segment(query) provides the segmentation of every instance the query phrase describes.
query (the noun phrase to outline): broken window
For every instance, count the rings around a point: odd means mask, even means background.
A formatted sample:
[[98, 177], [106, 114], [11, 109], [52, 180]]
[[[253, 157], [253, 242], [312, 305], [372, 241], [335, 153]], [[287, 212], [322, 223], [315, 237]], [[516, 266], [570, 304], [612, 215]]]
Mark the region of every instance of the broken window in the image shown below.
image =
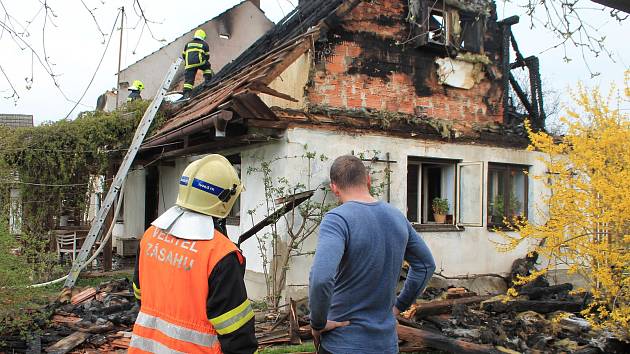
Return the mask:
[[417, 47], [428, 45], [447, 47], [478, 53], [483, 52], [483, 41], [485, 25], [485, 17], [477, 13], [460, 10], [456, 8], [446, 6], [441, 2], [434, 2], [423, 0], [411, 0], [409, 6], [409, 12], [408, 21], [414, 24], [411, 35]]
[[478, 53], [482, 52], [483, 48], [484, 26], [484, 18], [477, 14], [466, 12], [459, 12], [459, 24], [460, 34], [454, 44], [456, 48], [465, 50], [471, 52]]
[[446, 224], [454, 224], [454, 220], [453, 216], [455, 208], [455, 187], [456, 161], [452, 160], [438, 159], [423, 159], [411, 158], [408, 163], [407, 198], [407, 216], [409, 221], [422, 224], [431, 224], [436, 223], [432, 207], [433, 201], [437, 198], [446, 199], [449, 207], [446, 220]]
[[448, 27], [447, 18], [445, 12], [439, 9], [431, 9], [429, 15], [429, 24], [428, 39], [429, 43], [444, 45], [448, 45]]
[[504, 222], [505, 218], [512, 220], [516, 217], [527, 217], [527, 197], [528, 189], [527, 166], [518, 165], [490, 164], [488, 168], [488, 207], [487, 214], [489, 227], [498, 227], [505, 226]]

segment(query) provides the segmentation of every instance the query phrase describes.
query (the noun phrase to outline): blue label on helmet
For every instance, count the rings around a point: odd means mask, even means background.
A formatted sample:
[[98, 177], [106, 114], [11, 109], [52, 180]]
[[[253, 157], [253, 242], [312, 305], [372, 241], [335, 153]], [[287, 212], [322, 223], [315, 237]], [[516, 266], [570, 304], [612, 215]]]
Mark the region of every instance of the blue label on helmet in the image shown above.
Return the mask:
[[212, 184], [198, 179], [194, 179], [192, 183], [192, 187], [203, 191], [216, 196], [220, 195], [224, 190], [224, 189], [218, 186], [216, 186]]
[[187, 176], [182, 176], [180, 179], [180, 185], [184, 185], [184, 186], [188, 185], [189, 179], [189, 177]]

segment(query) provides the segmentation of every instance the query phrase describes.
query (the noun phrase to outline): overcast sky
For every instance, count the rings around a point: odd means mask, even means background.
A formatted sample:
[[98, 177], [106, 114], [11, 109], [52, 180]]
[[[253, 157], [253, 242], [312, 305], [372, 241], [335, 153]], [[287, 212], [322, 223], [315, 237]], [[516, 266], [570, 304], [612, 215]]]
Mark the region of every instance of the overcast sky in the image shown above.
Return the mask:
[[[45, 33], [46, 53], [59, 85], [58, 89], [50, 77], [28, 50], [22, 50], [0, 29], [0, 65], [19, 94], [20, 99], [8, 98], [13, 92], [4, 75], [0, 71], [0, 113], [16, 113], [33, 114], [36, 125], [44, 121], [61, 119], [69, 113], [86, 88], [104, 52], [106, 45], [92, 18], [80, 0], [48, 0], [49, 10]], [[567, 88], [581, 81], [589, 85], [599, 84], [606, 87], [613, 81], [622, 84], [624, 69], [629, 68], [630, 62], [627, 34], [630, 27], [630, 19], [621, 25], [610, 18], [607, 11], [589, 10], [587, 18], [590, 24], [606, 36], [607, 47], [614, 57], [615, 62], [606, 57], [596, 58], [587, 52], [584, 60], [580, 51], [570, 47], [567, 54], [573, 61], [567, 63], [563, 60], [565, 54], [562, 48], [547, 50], [558, 41], [540, 25], [531, 30], [529, 17], [524, 16], [525, 10], [514, 5], [498, 0], [499, 18], [521, 14], [521, 22], [513, 28], [520, 48], [525, 56], [536, 55], [540, 57], [543, 80], [566, 97]], [[206, 1], [196, 0], [181, 1], [146, 0], [141, 2], [147, 18], [157, 22], [149, 26], [156, 38], [169, 41], [237, 4], [241, 0]], [[123, 68], [161, 47], [163, 43], [153, 39], [147, 28], [142, 26], [133, 8], [134, 0], [82, 0], [91, 8], [102, 31], [109, 35], [120, 7], [125, 6], [127, 15], [123, 41], [122, 64]], [[45, 11], [40, 0], [0, 0], [1, 4], [12, 17], [14, 27], [26, 26], [27, 39], [39, 53], [43, 53], [42, 38]], [[93, 82], [79, 106], [70, 116], [75, 117], [78, 112], [93, 109], [98, 96], [106, 90], [115, 87], [118, 56], [119, 32], [115, 31], [111, 42]], [[262, 0], [262, 10], [275, 23], [292, 9], [297, 0]], [[600, 76], [592, 79], [584, 61], [589, 64], [592, 72], [601, 72]], [[602, 8], [585, 0], [588, 6], [598, 10]], [[0, 6], [0, 19], [4, 19], [5, 11]], [[26, 81], [32, 76], [33, 83]]]

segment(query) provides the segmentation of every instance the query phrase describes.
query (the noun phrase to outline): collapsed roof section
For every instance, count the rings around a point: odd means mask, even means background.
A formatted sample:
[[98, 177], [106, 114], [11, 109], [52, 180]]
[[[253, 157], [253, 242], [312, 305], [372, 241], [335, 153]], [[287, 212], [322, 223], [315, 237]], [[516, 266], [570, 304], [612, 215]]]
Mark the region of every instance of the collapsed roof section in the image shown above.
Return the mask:
[[[312, 47], [313, 39], [318, 37], [321, 28], [329, 25], [325, 22], [328, 18], [330, 23], [334, 23], [334, 17], [341, 16], [358, 4], [361, 0], [343, 1], [316, 0], [302, 3], [266, 34], [234, 61], [226, 66], [213, 78], [211, 87], [200, 92], [190, 101], [172, 112], [172, 117], [146, 142], [145, 146], [159, 145], [156, 141], [164, 142], [160, 137], [190, 124], [212, 113], [218, 109], [226, 109], [229, 104], [242, 117], [249, 117], [254, 119], [277, 120], [275, 116], [262, 102], [257, 96], [247, 94], [260, 92], [281, 97], [285, 95], [266, 87], [277, 77], [295, 60]], [[263, 115], [256, 114], [261, 111], [265, 111]]]
[[[358, 0], [314, 0], [302, 2], [276, 26], [217, 74], [208, 88], [198, 87], [190, 101], [169, 108], [169, 119], [143, 146], [144, 150], [169, 145], [167, 156], [213, 151], [270, 140], [281, 135], [291, 122], [315, 124], [323, 126], [343, 126], [361, 129], [375, 129], [375, 118], [383, 118], [380, 110], [386, 111], [387, 126], [379, 126], [390, 133], [401, 132], [416, 136], [428, 132], [439, 138], [460, 138], [443, 118], [426, 114], [425, 108], [447, 115], [454, 112], [441, 108], [446, 100], [469, 107], [457, 107], [459, 114], [474, 122], [509, 121], [502, 116], [510, 114], [506, 92], [510, 89], [511, 69], [525, 66], [526, 61], [517, 50], [510, 26], [517, 22], [510, 18], [497, 23], [493, 0], [456, 1], [402, 0], [397, 2], [375, 3]], [[274, 107], [260, 95], [278, 98], [286, 102], [297, 102], [297, 92], [290, 96], [275, 85], [285, 71], [306, 54], [310, 67], [304, 94], [307, 104], [300, 109]], [[369, 97], [358, 103], [358, 109], [349, 109], [324, 97], [321, 104], [314, 103], [314, 98], [329, 87], [344, 87], [344, 92], [330, 92], [332, 96], [347, 95], [350, 80], [362, 86], [356, 90], [379, 90], [390, 98], [405, 100], [405, 94], [414, 98], [405, 108], [384, 102], [370, 106]], [[453, 83], [453, 63], [465, 68], [475, 75], [473, 82]], [[387, 92], [395, 85], [411, 86], [413, 93]], [[401, 44], [396, 38], [425, 38], [419, 43]], [[517, 62], [512, 64], [509, 58], [512, 44], [517, 53]], [[426, 26], [426, 32], [413, 35], [421, 26]], [[331, 77], [337, 81], [332, 86], [325, 81]], [[224, 137], [228, 123], [232, 132]], [[214, 139], [207, 134], [213, 129], [215, 133]], [[518, 94], [518, 98], [528, 100], [524, 95]], [[532, 105], [524, 105], [533, 112]]]

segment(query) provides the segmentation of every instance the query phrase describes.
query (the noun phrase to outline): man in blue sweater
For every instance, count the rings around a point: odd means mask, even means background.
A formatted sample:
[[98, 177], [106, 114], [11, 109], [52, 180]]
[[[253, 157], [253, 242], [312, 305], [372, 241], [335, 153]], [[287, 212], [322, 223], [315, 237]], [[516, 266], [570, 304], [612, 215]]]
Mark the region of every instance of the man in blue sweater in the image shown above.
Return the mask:
[[[328, 212], [321, 223], [317, 248], [310, 276], [309, 298], [314, 339], [320, 353], [344, 354], [348, 353], [377, 354], [398, 353], [398, 345], [395, 316], [409, 307], [422, 292], [435, 270], [435, 264], [431, 252], [401, 212], [388, 204], [375, 199], [369, 194], [370, 177], [362, 161], [353, 156], [341, 156], [334, 161], [330, 171], [331, 189], [343, 205]], [[410, 267], [403, 289], [397, 299], [395, 292], [404, 259]]]

